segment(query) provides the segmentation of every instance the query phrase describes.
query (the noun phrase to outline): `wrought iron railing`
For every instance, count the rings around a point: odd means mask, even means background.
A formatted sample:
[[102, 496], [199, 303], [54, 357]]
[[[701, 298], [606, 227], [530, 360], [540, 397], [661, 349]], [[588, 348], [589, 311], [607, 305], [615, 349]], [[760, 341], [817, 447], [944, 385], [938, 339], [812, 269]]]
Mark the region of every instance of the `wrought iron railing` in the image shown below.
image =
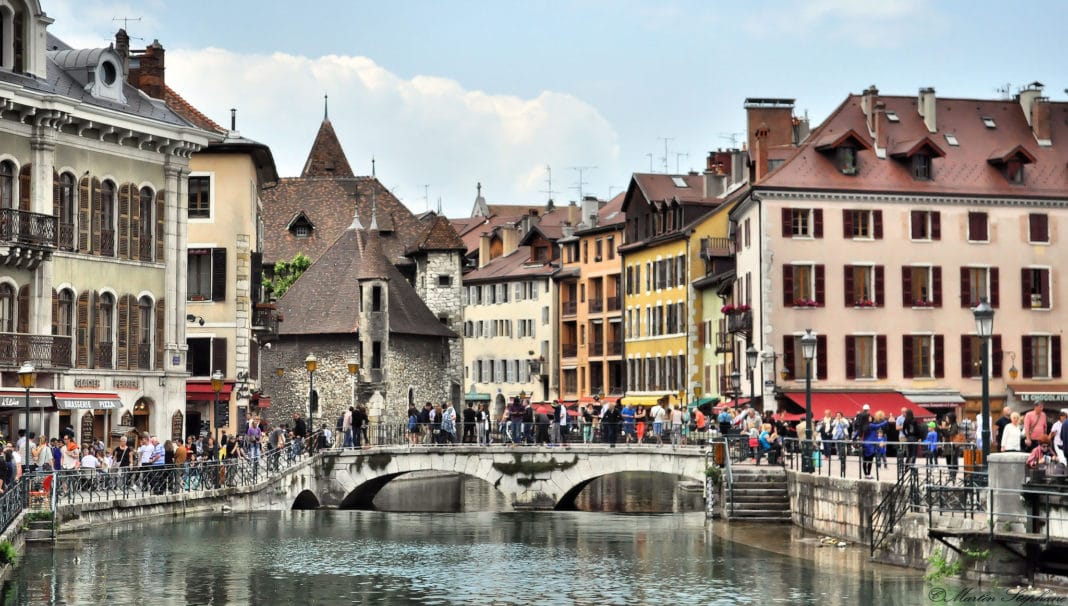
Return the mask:
[[138, 254], [141, 261], [153, 261], [153, 256], [154, 242], [147, 234], [142, 233], [140, 237], [138, 245], [139, 247]]
[[31, 245], [43, 247], [55, 247], [57, 239], [57, 222], [54, 216], [8, 208], [9, 209], [0, 209], [0, 241]]
[[65, 251], [76, 251], [76, 231], [74, 223], [58, 223], [58, 248]]
[[561, 353], [562, 357], [567, 358], [571, 358], [577, 356], [577, 344], [573, 343], [565, 343], [561, 345]]
[[264, 337], [277, 336], [279, 328], [278, 324], [281, 320], [280, 314], [278, 314], [276, 305], [271, 303], [261, 303], [255, 305], [253, 309], [252, 328], [260, 333], [261, 341]]
[[588, 311], [591, 313], [598, 313], [603, 311], [604, 306], [603, 301], [599, 296], [595, 294], [588, 302]]
[[114, 256], [115, 250], [115, 231], [108, 229], [101, 229], [99, 236], [100, 249], [98, 253], [104, 256]]
[[588, 355], [591, 357], [602, 357], [604, 350], [604, 341], [591, 341], [589, 345]]
[[102, 341], [96, 344], [96, 368], [103, 369], [110, 369], [114, 367], [114, 343]]
[[607, 298], [606, 303], [607, 311], [611, 312], [618, 311], [621, 309], [622, 300], [618, 293], [615, 295], [613, 295]]
[[906, 514], [919, 506], [920, 498], [919, 474], [914, 466], [901, 474], [899, 478], [873, 512], [870, 521], [870, 553], [873, 557], [876, 550], [880, 548]]
[[568, 316], [575, 315], [577, 310], [577, 301], [564, 301], [562, 304], [562, 316]]
[[28, 334], [24, 333], [0, 333], [0, 366], [9, 366], [18, 365], [30, 360], [36, 367], [68, 368], [71, 364], [71, 340], [70, 336]]
[[151, 348], [151, 344], [145, 343], [140, 343], [137, 353], [137, 368], [140, 370], [152, 370], [152, 364], [153, 352]]
[[607, 341], [607, 355], [621, 355], [623, 347], [623, 340], [616, 340], [612, 341]]

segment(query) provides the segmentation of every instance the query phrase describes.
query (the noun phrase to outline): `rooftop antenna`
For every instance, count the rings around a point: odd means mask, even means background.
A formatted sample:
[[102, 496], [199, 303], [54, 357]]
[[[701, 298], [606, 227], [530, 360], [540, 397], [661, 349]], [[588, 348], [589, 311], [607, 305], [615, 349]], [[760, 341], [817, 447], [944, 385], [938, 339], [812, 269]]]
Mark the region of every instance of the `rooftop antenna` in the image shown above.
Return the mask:
[[424, 206], [425, 210], [429, 210], [429, 184], [424, 184]]
[[651, 153], [646, 153], [645, 155], [649, 158], [649, 162], [650, 166], [649, 171], [651, 174], [653, 171], [653, 154]]
[[662, 157], [664, 170], [664, 174], [669, 172], [668, 157], [669, 159], [668, 146], [669, 142], [675, 139], [672, 137], [662, 137], [658, 138], [664, 142], [664, 156]]
[[324, 94], [324, 121], [328, 121], [329, 120], [328, 115], [328, 94]]
[[372, 156], [372, 177], [376, 177], [376, 162], [374, 156]]
[[612, 197], [612, 193], [613, 189], [618, 189], [622, 190], [626, 188], [623, 187], [611, 185], [610, 185], [608, 189], [608, 198], [611, 199]]
[[739, 138], [744, 134], [740, 132], [721, 132], [723, 133], [718, 133], [718, 137], [722, 139], [729, 140], [732, 148], [737, 148]]
[[598, 169], [598, 166], [579, 166], [577, 167], [569, 167], [578, 172], [578, 180], [575, 186], [572, 186], [571, 189], [577, 189], [579, 201], [583, 200], [583, 186], [588, 183], [582, 178], [585, 171]]
[[1001, 94], [1002, 98], [1007, 100], [1011, 98], [1011, 83], [1006, 83], [1001, 87], [996, 88], [995, 91]]
[[546, 164], [546, 168], [547, 174], [546, 180], [547, 184], [547, 190], [541, 190], [541, 193], [545, 193], [550, 201], [553, 199], [554, 194], [558, 192], [552, 188], [552, 182], [551, 165]]
[[[140, 22], [143, 19], [140, 17], [135, 18], [123, 17], [117, 17], [113, 18], [113, 22], [123, 21], [123, 25], [122, 29], [128, 33], [128, 23], [132, 21]], [[136, 39], [141, 39], [140, 37]]]
[[442, 216], [442, 200], [441, 196], [438, 196], [437, 201], [437, 212], [438, 216]]
[[676, 173], [678, 174], [680, 171], [679, 165], [679, 161], [681, 157], [686, 157], [686, 158], [690, 157], [688, 152], [683, 152], [685, 153], [676, 153]]

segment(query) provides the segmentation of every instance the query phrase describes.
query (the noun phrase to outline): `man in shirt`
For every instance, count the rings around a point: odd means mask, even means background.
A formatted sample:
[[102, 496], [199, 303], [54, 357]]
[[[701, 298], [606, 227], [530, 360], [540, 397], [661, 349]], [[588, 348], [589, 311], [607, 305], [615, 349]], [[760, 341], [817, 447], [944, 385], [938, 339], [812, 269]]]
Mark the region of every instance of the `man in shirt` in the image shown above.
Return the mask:
[[663, 420], [664, 410], [659, 399], [656, 404], [653, 406], [648, 415], [652, 422], [652, 434], [655, 438], [658, 446], [662, 446], [662, 437], [664, 426]]
[[[992, 441], [991, 449], [993, 450], [993, 446], [996, 445], [1000, 446], [1004, 428], [1011, 423], [1011, 418], [1012, 410], [1006, 405], [1002, 407], [1001, 415], [995, 423], [996, 429], [996, 435]], [[979, 436], [979, 440], [981, 440], [981, 436]]]
[[1032, 410], [1027, 413], [1024, 418], [1024, 428], [1025, 444], [1029, 450], [1042, 441], [1042, 439], [1048, 436], [1048, 429], [1047, 418], [1043, 408], [1043, 402], [1036, 401]]
[[683, 420], [683, 413], [677, 404], [672, 407], [670, 415], [671, 431], [671, 437], [672, 449], [677, 449], [681, 444], [681, 440]]
[[1054, 424], [1050, 432], [1053, 437], [1053, 447], [1059, 462], [1064, 463], [1065, 461], [1063, 449], [1062, 429], [1068, 416], [1068, 409], [1060, 409], [1058, 419]]
[[352, 426], [354, 409], [351, 405], [344, 413], [342, 419], [342, 424], [341, 428], [343, 433], [343, 448], [351, 448], [353, 445], [353, 437]]

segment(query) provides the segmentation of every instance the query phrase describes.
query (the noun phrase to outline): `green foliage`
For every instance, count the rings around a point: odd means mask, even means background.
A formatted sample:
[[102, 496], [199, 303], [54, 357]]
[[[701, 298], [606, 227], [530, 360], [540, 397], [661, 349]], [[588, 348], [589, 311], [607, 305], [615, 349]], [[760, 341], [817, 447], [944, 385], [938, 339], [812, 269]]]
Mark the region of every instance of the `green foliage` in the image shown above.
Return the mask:
[[951, 564], [947, 559], [945, 550], [933, 551], [927, 560], [928, 564], [928, 571], [924, 578], [929, 583], [935, 583], [947, 577], [955, 577], [960, 575], [963, 570], [963, 563], [961, 559], [958, 559]]
[[716, 465], [708, 465], [705, 470], [705, 476], [712, 479], [713, 485], [717, 486], [717, 487], [721, 485], [723, 477], [723, 472], [722, 468]]
[[38, 521], [48, 521], [52, 520], [53, 515], [51, 511], [34, 511], [26, 514], [25, 519], [26, 523], [30, 523]]
[[17, 564], [18, 556], [17, 552], [13, 544], [8, 541], [2, 541], [0, 544], [0, 564], [9, 564], [13, 566]]
[[531, 476], [542, 473], [550, 473], [558, 470], [562, 471], [570, 468], [577, 464], [579, 457], [575, 457], [569, 462], [558, 462], [554, 456], [548, 461], [523, 461], [521, 455], [515, 453], [513, 456], [514, 463], [493, 463], [493, 468], [505, 475], [513, 476], [516, 475], [526, 475]]
[[269, 279], [264, 274], [263, 285], [268, 298], [280, 298], [303, 273], [311, 264], [311, 259], [302, 253], [298, 253], [291, 262], [279, 261], [274, 265], [274, 277]]

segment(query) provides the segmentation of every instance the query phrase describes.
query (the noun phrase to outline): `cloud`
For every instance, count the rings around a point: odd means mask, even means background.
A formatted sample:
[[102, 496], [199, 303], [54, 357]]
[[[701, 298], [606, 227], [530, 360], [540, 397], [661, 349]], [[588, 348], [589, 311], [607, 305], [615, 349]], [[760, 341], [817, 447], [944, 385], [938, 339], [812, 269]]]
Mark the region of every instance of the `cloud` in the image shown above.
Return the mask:
[[216, 48], [197, 50], [167, 50], [167, 82], [190, 102], [221, 124], [228, 124], [229, 108], [237, 107], [237, 127], [243, 135], [270, 145], [282, 176], [298, 175], [323, 115], [323, 94], [329, 94], [329, 115], [356, 174], [369, 174], [372, 154], [376, 159], [378, 176], [416, 211], [423, 210], [424, 186], [428, 184], [431, 209], [440, 195], [449, 214], [468, 214], [475, 195], [475, 182], [482, 181], [486, 197], [496, 203], [525, 203], [544, 200], [544, 165], [553, 164], [555, 173], [573, 165], [615, 166], [619, 155], [618, 133], [596, 108], [569, 94], [545, 90], [532, 99], [468, 89], [453, 79], [424, 75], [402, 78], [367, 57], [334, 55], [312, 58], [287, 54], [242, 54]]
[[867, 48], [893, 48], [902, 46], [932, 30], [941, 20], [936, 4], [915, 0], [892, 0], [873, 2], [859, 2], [855, 0], [807, 0], [803, 2], [767, 5], [744, 21], [744, 28], [752, 33], [778, 37], [785, 33], [801, 38], [825, 37]]

